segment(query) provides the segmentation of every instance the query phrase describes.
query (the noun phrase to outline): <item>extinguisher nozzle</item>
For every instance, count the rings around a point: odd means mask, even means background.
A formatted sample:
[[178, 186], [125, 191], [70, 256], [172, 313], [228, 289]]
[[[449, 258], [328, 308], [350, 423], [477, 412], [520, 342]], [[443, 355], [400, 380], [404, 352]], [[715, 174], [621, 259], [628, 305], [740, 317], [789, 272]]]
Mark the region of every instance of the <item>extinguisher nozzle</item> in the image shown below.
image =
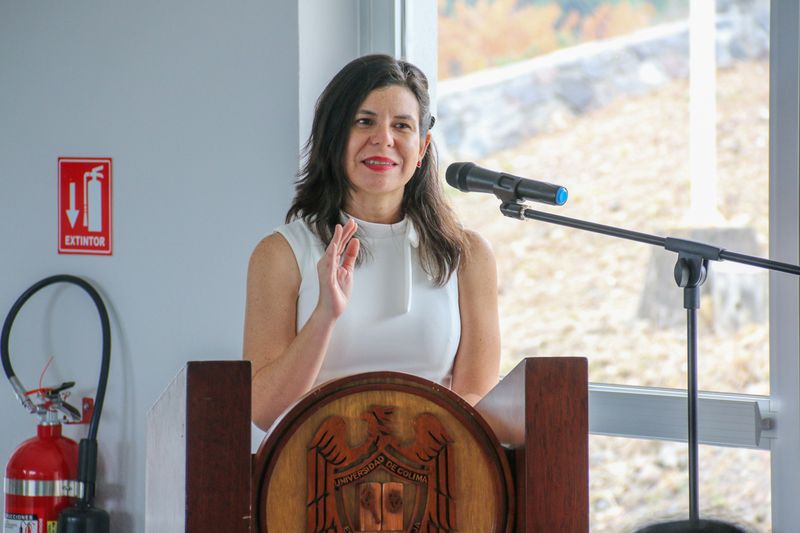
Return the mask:
[[110, 533], [110, 518], [107, 512], [94, 506], [97, 457], [97, 440], [85, 438], [80, 441], [79, 447], [78, 480], [83, 483], [84, 487], [83, 497], [74, 505], [63, 510], [59, 516], [57, 531], [61, 533]]
[[84, 488], [82, 501], [88, 505], [92, 505], [94, 501], [96, 477], [97, 456], [98, 450], [97, 441], [92, 439], [85, 438], [80, 441], [79, 447], [78, 468], [78, 481], [83, 482]]
[[110, 519], [109, 515], [106, 511], [87, 504], [80, 500], [76, 505], [67, 508], [62, 511], [59, 516], [57, 530], [60, 533], [110, 533]]
[[36, 413], [37, 411], [36, 407], [27, 395], [24, 387], [16, 376], [12, 375], [9, 379], [9, 381], [12, 386], [17, 397], [23, 406], [31, 413]]

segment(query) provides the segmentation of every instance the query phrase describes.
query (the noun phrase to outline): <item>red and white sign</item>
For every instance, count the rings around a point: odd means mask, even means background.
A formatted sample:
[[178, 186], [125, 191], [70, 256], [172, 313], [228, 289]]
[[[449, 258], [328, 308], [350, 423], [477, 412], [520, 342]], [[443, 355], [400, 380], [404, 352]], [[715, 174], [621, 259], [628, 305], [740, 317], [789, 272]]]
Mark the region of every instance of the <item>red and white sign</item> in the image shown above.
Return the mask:
[[59, 199], [58, 203], [59, 239], [58, 249], [60, 254], [79, 254], [112, 255], [111, 235], [112, 209], [112, 158], [58, 158], [58, 183]]

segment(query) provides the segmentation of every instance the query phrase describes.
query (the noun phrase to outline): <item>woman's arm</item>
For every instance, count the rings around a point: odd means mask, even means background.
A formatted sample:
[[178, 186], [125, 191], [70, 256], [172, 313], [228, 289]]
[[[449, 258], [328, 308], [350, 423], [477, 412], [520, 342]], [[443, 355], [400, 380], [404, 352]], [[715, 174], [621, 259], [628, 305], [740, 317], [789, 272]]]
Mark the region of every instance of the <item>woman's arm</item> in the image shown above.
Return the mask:
[[475, 232], [467, 231], [469, 250], [459, 270], [459, 305], [461, 321], [461, 338], [454, 364], [452, 389], [473, 406], [498, 383], [499, 376], [500, 354], [500, 339], [497, 294], [497, 275], [494, 255], [488, 242]]
[[251, 257], [248, 271], [243, 356], [252, 363], [252, 420], [265, 431], [285, 409], [311, 388], [319, 372], [336, 321], [346, 307], [352, 287], [352, 276], [359, 245], [358, 240], [350, 238], [356, 231], [355, 222], [349, 222], [344, 228], [337, 226], [330, 244], [317, 266], [321, 294], [318, 303], [305, 325], [296, 333], [297, 300], [301, 279], [300, 272], [290, 246], [280, 234], [269, 235], [257, 245]]

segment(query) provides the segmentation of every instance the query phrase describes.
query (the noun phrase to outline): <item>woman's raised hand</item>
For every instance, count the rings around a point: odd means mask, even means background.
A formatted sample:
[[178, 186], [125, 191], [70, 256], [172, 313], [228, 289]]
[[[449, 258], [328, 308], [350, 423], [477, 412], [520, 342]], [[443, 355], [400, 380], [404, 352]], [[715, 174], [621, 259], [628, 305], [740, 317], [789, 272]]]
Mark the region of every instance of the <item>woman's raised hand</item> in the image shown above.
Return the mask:
[[358, 228], [356, 223], [351, 217], [344, 226], [337, 224], [332, 238], [324, 254], [318, 262], [317, 267], [320, 286], [318, 309], [332, 319], [338, 318], [344, 311], [351, 295], [355, 262], [359, 251], [360, 243], [358, 239], [352, 238]]

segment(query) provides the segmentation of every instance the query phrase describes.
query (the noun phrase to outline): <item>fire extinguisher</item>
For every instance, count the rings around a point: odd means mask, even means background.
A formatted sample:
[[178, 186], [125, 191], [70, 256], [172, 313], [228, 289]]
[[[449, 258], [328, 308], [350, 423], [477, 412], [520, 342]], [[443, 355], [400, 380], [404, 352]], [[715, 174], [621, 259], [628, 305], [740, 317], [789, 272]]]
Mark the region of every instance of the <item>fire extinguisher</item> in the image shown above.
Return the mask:
[[[5, 499], [4, 531], [18, 533], [107, 533], [111, 530], [108, 512], [94, 506], [97, 455], [96, 436], [104, 399], [110, 361], [110, 325], [107, 310], [99, 294], [89, 283], [79, 277], [68, 275], [58, 275], [46, 278], [33, 285], [18, 298], [5, 319], [0, 337], [0, 352], [3, 368], [18, 399], [29, 412], [38, 416], [37, 435], [21, 444], [12, 455], [7, 465], [4, 485]], [[58, 282], [75, 284], [85, 290], [95, 303], [100, 316], [102, 332], [102, 357], [100, 377], [95, 402], [84, 402], [84, 413], [91, 410], [88, 435], [79, 445], [61, 434], [62, 422], [77, 422], [84, 418], [78, 410], [66, 402], [66, 391], [75, 384], [69, 381], [57, 387], [28, 391], [16, 376], [10, 363], [9, 342], [13, 322], [24, 303], [40, 289]]]

